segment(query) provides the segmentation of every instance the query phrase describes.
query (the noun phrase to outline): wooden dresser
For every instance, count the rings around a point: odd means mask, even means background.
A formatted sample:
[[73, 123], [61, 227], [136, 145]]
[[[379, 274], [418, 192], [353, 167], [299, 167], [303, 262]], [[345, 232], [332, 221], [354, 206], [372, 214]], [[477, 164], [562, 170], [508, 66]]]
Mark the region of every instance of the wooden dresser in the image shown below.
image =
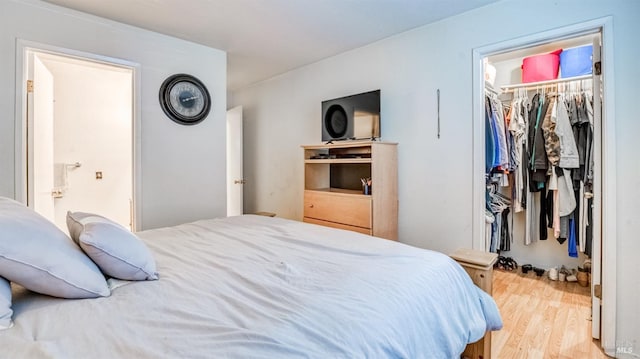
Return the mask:
[[[398, 206], [397, 183], [397, 143], [371, 141], [342, 141], [336, 143], [304, 146], [304, 177], [305, 181], [304, 202], [304, 222], [317, 224], [354, 231], [397, 241]], [[365, 195], [361, 179], [371, 179], [370, 193]]]

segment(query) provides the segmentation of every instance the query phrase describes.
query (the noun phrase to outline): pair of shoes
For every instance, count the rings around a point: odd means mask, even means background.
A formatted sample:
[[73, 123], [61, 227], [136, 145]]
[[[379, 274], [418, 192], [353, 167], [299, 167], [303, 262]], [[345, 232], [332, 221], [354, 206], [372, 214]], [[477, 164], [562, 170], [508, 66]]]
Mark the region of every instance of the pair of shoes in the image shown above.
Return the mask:
[[498, 256], [495, 266], [497, 268], [503, 270], [505, 270], [507, 266], [506, 258], [503, 256]]
[[495, 266], [499, 269], [510, 271], [516, 270], [518, 266], [516, 261], [512, 258], [510, 257], [498, 256], [498, 258]]
[[558, 280], [559, 276], [559, 272], [557, 267], [553, 267], [549, 269], [549, 279], [553, 281], [554, 281]]
[[536, 276], [540, 277], [545, 273], [545, 269], [543, 268], [534, 267], [533, 269], [536, 274]]
[[[560, 270], [560, 273], [564, 274], [564, 278], [569, 282], [573, 282], [577, 281], [577, 278], [575, 274], [572, 270], [568, 269], [564, 266], [562, 266]], [[561, 281], [563, 281], [562, 278]]]
[[524, 274], [526, 274], [530, 271], [533, 270], [533, 266], [530, 264], [525, 264], [521, 267], [523, 275]]

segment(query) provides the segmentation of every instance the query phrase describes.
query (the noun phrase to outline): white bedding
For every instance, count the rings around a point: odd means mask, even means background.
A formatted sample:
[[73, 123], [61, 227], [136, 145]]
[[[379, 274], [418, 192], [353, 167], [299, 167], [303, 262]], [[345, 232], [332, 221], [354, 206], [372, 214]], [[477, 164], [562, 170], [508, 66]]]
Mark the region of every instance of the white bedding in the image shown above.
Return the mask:
[[158, 281], [126, 282], [112, 280], [112, 295], [106, 298], [73, 300], [53, 298], [28, 292], [14, 285], [14, 327], [0, 332], [0, 357], [5, 358], [450, 358], [459, 357], [466, 344], [480, 339], [486, 330], [501, 328], [501, 321], [493, 300], [474, 285], [461, 267], [445, 255], [355, 233], [276, 218], [249, 215], [204, 221], [138, 233], [154, 253], [160, 277]]

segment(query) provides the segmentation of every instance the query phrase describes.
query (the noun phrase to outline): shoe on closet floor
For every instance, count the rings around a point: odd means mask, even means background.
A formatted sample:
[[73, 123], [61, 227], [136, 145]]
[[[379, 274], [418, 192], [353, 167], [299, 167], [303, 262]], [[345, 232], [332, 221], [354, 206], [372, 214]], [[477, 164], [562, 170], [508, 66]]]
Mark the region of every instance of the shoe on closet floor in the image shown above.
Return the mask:
[[560, 270], [558, 272], [558, 281], [563, 282], [566, 280], [566, 273], [564, 271]]
[[575, 282], [577, 281], [577, 277], [575, 271], [573, 270], [565, 269], [566, 277], [566, 281], [571, 282]]
[[557, 281], [559, 276], [558, 269], [557, 267], [553, 267], [549, 269], [549, 279], [553, 281]]
[[563, 281], [567, 280], [567, 277], [572, 274], [571, 273], [563, 264], [559, 270], [558, 277], [559, 281]]

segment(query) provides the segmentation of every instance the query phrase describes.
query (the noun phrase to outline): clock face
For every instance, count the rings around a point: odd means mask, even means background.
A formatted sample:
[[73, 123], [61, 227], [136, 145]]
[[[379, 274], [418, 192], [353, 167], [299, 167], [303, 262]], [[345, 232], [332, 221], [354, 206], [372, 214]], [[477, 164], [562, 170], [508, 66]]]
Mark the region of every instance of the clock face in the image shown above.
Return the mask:
[[208, 114], [211, 104], [210, 96], [204, 84], [194, 77], [186, 74], [179, 74], [168, 77], [163, 83], [160, 89], [159, 97], [161, 106], [167, 116], [177, 123], [185, 125], [193, 125], [202, 121]]

